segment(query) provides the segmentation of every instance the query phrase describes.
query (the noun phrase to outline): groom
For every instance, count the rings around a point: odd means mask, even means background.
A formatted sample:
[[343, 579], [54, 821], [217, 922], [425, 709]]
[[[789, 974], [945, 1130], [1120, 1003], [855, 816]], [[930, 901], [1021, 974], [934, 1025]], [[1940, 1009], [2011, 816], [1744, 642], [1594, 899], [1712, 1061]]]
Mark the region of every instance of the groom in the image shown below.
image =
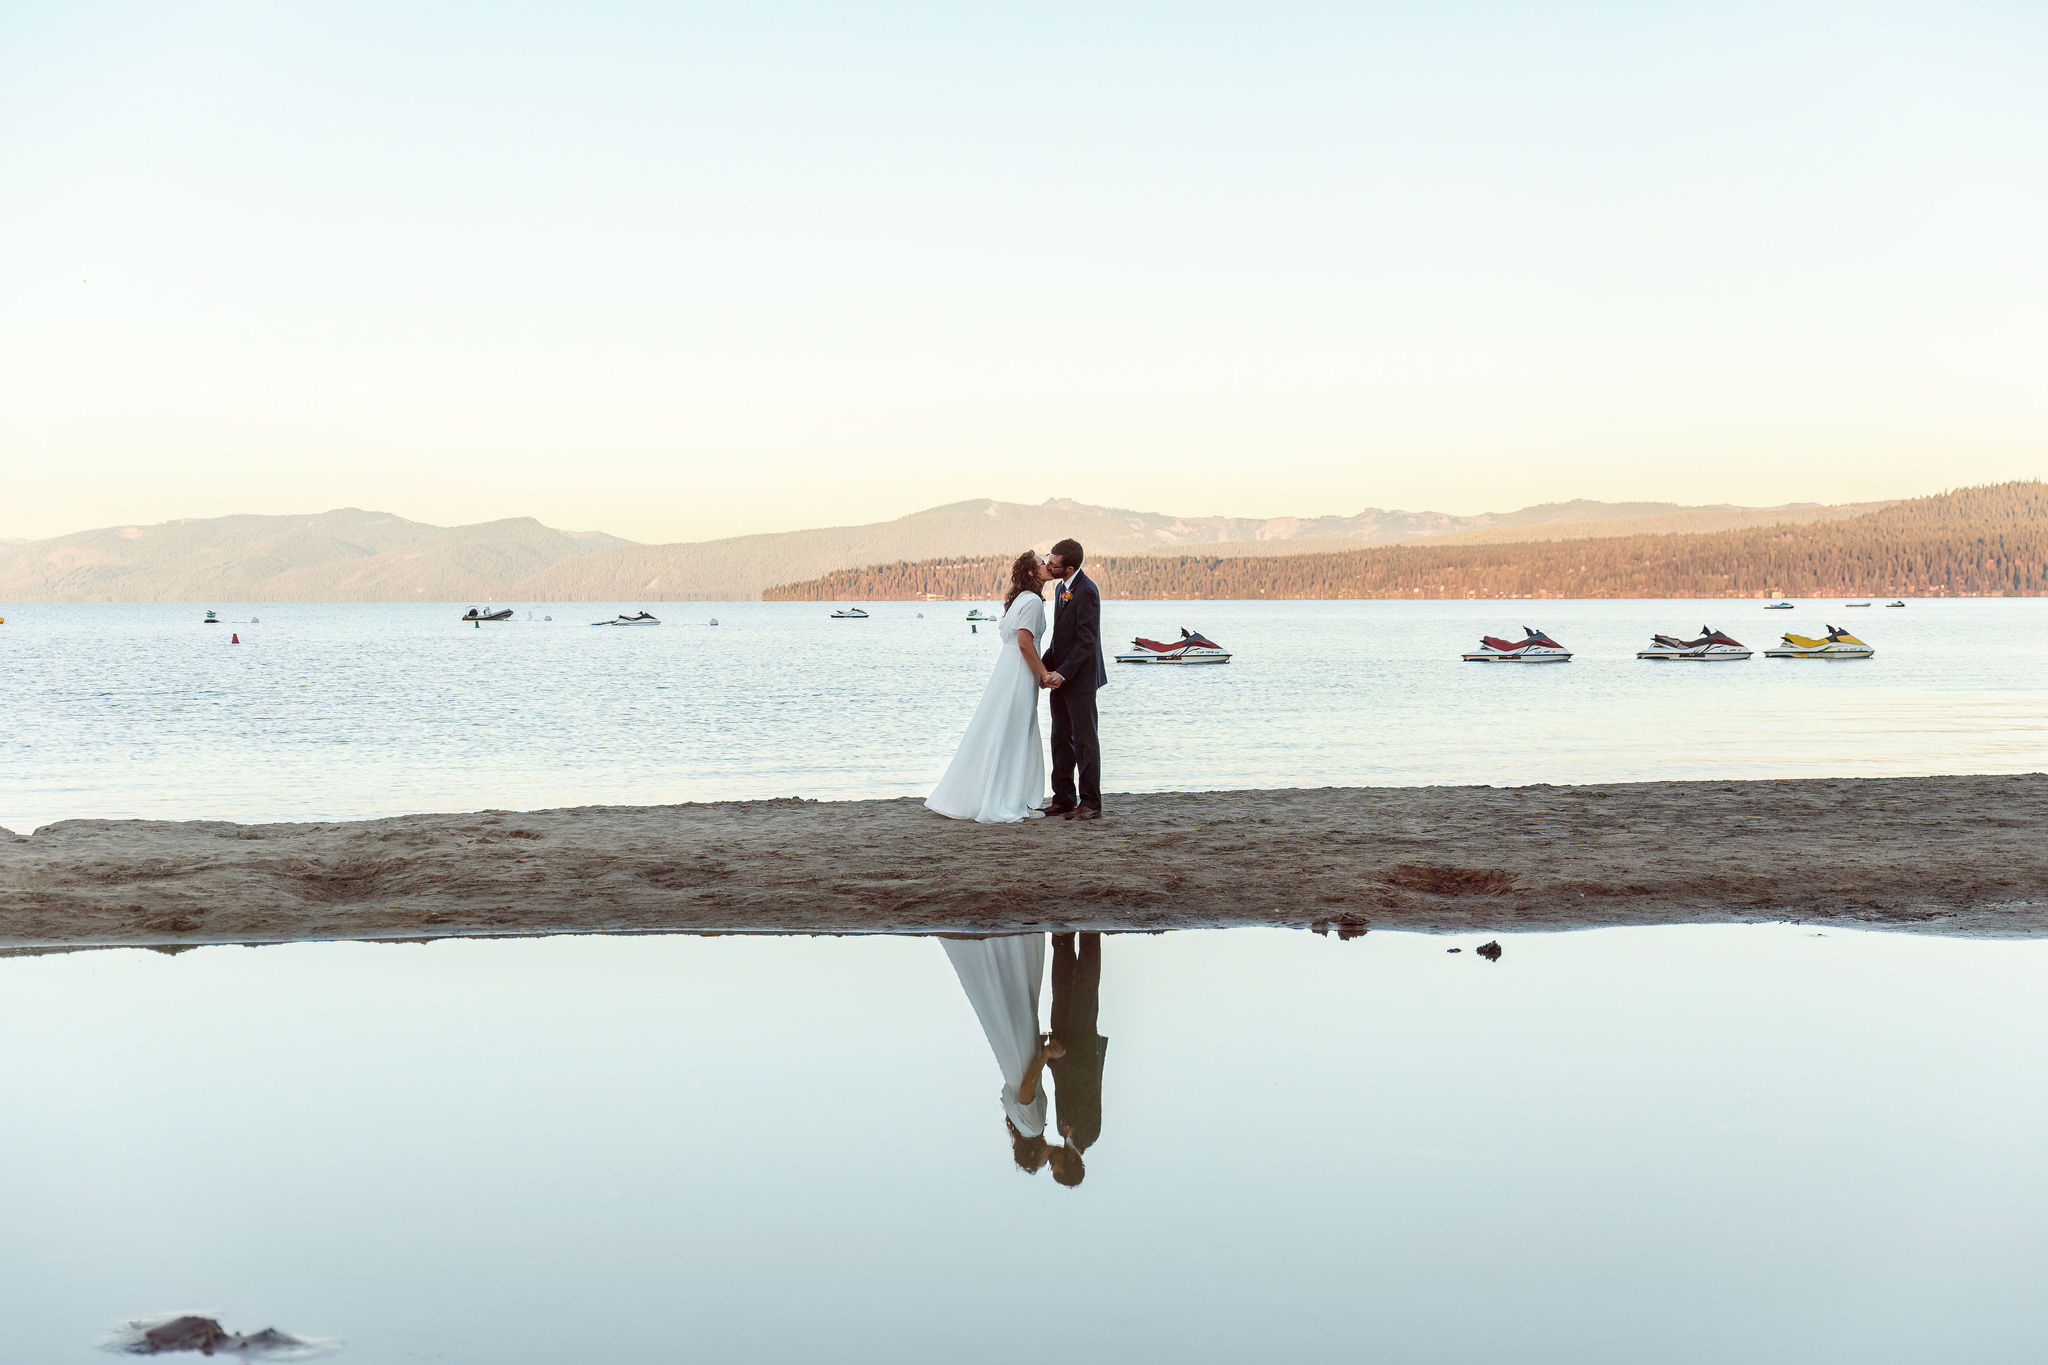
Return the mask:
[[1096, 692], [1108, 682], [1100, 641], [1100, 596], [1095, 586], [1081, 570], [1084, 557], [1082, 545], [1070, 538], [1054, 544], [1047, 561], [1048, 570], [1060, 580], [1055, 596], [1050, 647], [1044, 652], [1052, 715], [1051, 747], [1053, 800], [1045, 809], [1046, 815], [1088, 821], [1101, 818], [1100, 755], [1097, 727]]

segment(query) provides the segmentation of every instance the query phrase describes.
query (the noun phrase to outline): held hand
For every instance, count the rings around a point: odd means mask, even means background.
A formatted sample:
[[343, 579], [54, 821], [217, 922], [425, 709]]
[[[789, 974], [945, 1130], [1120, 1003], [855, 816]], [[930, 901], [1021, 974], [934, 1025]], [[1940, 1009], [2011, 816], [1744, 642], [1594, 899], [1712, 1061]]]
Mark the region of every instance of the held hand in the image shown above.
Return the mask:
[[1064, 681], [1063, 676], [1056, 672], [1048, 672], [1045, 676], [1043, 684], [1046, 688], [1051, 689], [1059, 687]]

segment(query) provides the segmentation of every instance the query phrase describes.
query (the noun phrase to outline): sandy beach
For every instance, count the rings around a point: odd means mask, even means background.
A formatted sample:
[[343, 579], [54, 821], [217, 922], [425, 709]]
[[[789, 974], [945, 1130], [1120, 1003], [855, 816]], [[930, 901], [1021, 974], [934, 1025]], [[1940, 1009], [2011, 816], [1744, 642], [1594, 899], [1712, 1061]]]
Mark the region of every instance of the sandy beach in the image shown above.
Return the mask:
[[918, 932], [1066, 927], [1130, 930], [1242, 925], [1476, 931], [1790, 919], [1967, 934], [2048, 933], [2048, 775], [1925, 778], [1469, 788], [1271, 790], [1112, 796], [1104, 822], [981, 826], [942, 820], [911, 799], [849, 802], [777, 801], [420, 815], [356, 822], [241, 825], [224, 822], [68, 821], [0, 840], [0, 946], [136, 945], [569, 932]]

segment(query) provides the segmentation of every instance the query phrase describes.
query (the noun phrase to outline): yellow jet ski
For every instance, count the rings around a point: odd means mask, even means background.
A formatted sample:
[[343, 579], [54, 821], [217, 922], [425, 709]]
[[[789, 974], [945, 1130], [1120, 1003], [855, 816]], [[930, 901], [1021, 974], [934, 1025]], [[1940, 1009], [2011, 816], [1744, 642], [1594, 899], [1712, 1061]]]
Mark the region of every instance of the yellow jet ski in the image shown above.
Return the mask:
[[1825, 636], [1817, 639], [1793, 633], [1783, 634], [1781, 646], [1765, 650], [1766, 658], [1825, 659], [1865, 659], [1873, 656], [1874, 648], [1841, 628], [1829, 625]]

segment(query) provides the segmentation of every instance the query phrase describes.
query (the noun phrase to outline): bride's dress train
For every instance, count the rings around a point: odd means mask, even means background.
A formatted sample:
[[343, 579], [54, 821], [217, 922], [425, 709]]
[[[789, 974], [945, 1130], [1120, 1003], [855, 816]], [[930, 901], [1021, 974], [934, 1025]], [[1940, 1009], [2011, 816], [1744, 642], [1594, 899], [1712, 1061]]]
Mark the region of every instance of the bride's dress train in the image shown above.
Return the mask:
[[1029, 591], [1014, 598], [997, 625], [1001, 645], [992, 675], [950, 765], [925, 803], [930, 809], [952, 818], [991, 822], [1014, 822], [1034, 817], [1045, 792], [1046, 762], [1038, 718], [1038, 682], [1017, 647], [1018, 630], [1029, 630], [1037, 642], [1045, 636], [1045, 603]]

